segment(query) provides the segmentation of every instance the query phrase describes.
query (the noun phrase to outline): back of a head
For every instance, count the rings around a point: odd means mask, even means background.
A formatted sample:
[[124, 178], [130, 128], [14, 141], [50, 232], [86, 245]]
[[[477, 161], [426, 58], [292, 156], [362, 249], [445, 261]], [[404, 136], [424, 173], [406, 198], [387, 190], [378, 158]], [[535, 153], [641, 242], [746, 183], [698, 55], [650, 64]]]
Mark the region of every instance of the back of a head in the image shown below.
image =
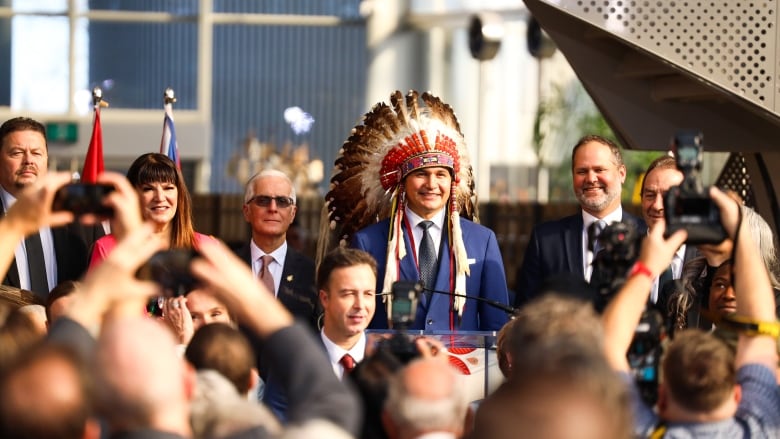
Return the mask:
[[13, 362], [19, 355], [32, 346], [41, 339], [42, 335], [37, 331], [33, 321], [30, 317], [17, 309], [11, 309], [11, 307], [0, 306], [0, 371]]
[[529, 303], [517, 312], [504, 341], [505, 350], [511, 358], [512, 368], [519, 367], [515, 364], [529, 358], [526, 351], [534, 345], [543, 342], [548, 339], [561, 336], [581, 339], [597, 348], [603, 347], [603, 330], [600, 319], [590, 303], [580, 299], [552, 294], [545, 294]]
[[0, 386], [3, 390], [0, 394], [0, 437], [5, 439], [24, 438], [51, 438], [74, 439], [83, 437], [92, 412], [90, 388], [83, 362], [77, 355], [66, 347], [58, 345], [40, 344], [22, 354], [0, 377]]
[[360, 362], [353, 372], [349, 375], [349, 379], [356, 385], [361, 398], [362, 405], [364, 412], [362, 428], [360, 437], [366, 439], [384, 439], [388, 437], [382, 426], [381, 415], [387, 396], [389, 381], [394, 374], [403, 367], [403, 363], [387, 349], [380, 348]]
[[185, 352], [185, 357], [197, 370], [210, 369], [217, 371], [229, 380], [235, 387], [238, 393], [244, 395], [250, 390], [252, 369], [256, 367], [254, 353], [245, 336], [238, 330], [228, 325], [219, 323], [213, 323], [203, 326], [195, 332]]
[[735, 359], [733, 353], [725, 343], [710, 333], [694, 329], [680, 331], [669, 345], [662, 361], [663, 380], [670, 397], [681, 406], [690, 411], [704, 413], [710, 412], [723, 404], [732, 392], [736, 383]]
[[275, 434], [281, 433], [281, 426], [274, 414], [265, 406], [249, 400], [239, 394], [231, 382], [217, 371], [206, 369], [197, 371], [197, 384], [195, 393], [191, 406], [191, 420], [194, 434], [196, 438], [211, 438], [224, 437], [234, 433], [257, 427], [263, 427], [268, 433]]
[[421, 358], [411, 362], [397, 373], [390, 381], [385, 409], [396, 428], [407, 433], [418, 434], [426, 432], [442, 431], [453, 432], [459, 435], [462, 431], [468, 403], [462, 386], [458, 384], [456, 375], [448, 362], [438, 358]]
[[594, 346], [585, 340], [563, 335], [543, 339], [529, 347], [526, 352], [527, 358], [517, 364], [511, 379], [507, 381], [483, 401], [476, 413], [473, 438], [507, 439], [521, 437], [540, 439], [627, 439], [632, 437], [632, 414], [628, 387], [607, 363], [600, 348]]
[[153, 427], [154, 418], [172, 413], [186, 411], [187, 398], [184, 386], [185, 362], [176, 354], [176, 344], [170, 331], [154, 320], [143, 318], [134, 318], [111, 322], [103, 327], [98, 342], [93, 369], [96, 382], [96, 408], [113, 430], [125, 431]]

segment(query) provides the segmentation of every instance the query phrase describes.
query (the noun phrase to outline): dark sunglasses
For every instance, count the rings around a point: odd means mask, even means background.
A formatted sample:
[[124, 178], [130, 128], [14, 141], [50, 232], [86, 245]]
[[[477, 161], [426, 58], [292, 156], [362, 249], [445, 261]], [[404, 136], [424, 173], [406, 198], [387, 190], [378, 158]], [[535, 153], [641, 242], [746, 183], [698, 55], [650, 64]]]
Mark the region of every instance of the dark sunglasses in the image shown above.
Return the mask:
[[257, 195], [250, 199], [246, 204], [253, 203], [258, 206], [262, 207], [266, 207], [270, 206], [272, 201], [276, 202], [277, 207], [281, 208], [285, 208], [289, 207], [295, 203], [291, 197], [281, 196], [276, 196], [274, 197], [262, 195]]

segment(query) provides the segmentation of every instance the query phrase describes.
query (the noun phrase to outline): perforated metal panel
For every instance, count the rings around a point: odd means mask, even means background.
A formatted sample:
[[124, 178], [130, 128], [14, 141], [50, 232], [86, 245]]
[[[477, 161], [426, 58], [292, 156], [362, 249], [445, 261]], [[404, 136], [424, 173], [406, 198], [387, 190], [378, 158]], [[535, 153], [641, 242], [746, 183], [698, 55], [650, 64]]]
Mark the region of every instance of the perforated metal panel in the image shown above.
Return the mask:
[[777, 41], [778, 4], [775, 0], [750, 1], [722, 0], [718, 1], [602, 0], [554, 0], [546, 2], [596, 26], [705, 79], [750, 101], [776, 113], [775, 105], [779, 101], [775, 85], [778, 80], [776, 51]]
[[723, 168], [715, 184], [717, 186], [724, 189], [728, 189], [733, 191], [741, 197], [744, 205], [755, 208], [755, 199], [751, 185], [751, 179], [749, 174], [744, 156], [740, 153], [732, 153]]

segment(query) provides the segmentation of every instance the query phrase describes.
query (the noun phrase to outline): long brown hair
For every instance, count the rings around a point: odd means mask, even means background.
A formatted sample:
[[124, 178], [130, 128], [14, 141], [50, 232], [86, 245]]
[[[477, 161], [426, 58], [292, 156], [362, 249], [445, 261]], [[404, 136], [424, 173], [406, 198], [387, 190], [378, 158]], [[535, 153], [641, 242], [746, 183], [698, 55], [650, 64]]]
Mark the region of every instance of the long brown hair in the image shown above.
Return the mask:
[[135, 160], [128, 170], [127, 177], [130, 182], [136, 189], [140, 189], [142, 185], [152, 183], [170, 183], [176, 185], [178, 194], [177, 209], [171, 222], [171, 240], [170, 244], [172, 248], [193, 248], [195, 244], [195, 237], [192, 218], [192, 207], [191, 198], [182, 175], [174, 162], [165, 155], [157, 153], [148, 153], [140, 156]]

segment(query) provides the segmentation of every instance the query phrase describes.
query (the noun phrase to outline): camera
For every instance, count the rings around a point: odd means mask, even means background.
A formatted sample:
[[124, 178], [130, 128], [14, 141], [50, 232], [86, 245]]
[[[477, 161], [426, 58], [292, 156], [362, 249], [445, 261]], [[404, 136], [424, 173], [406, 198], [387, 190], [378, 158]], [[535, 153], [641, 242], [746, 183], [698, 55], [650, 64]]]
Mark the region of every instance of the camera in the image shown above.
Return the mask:
[[722, 242], [726, 237], [726, 233], [721, 223], [719, 209], [702, 186], [700, 175], [702, 163], [703, 137], [700, 132], [690, 131], [681, 131], [674, 137], [672, 148], [674, 152], [678, 168], [683, 174], [683, 181], [680, 185], [670, 188], [664, 197], [664, 212], [666, 224], [666, 237], [683, 228], [688, 231], [687, 243], [692, 245], [705, 244], [716, 244]]
[[55, 195], [52, 207], [52, 211], [68, 211], [72, 212], [77, 216], [85, 214], [95, 214], [99, 216], [108, 217], [113, 216], [113, 208], [103, 204], [105, 197], [115, 189], [113, 185], [105, 184], [75, 183], [70, 183], [59, 189]]
[[[624, 285], [628, 273], [638, 257], [641, 240], [635, 224], [621, 221], [607, 225], [597, 238], [602, 250], [594, 256], [593, 265], [593, 276], [590, 283], [598, 292], [598, 299], [595, 305], [596, 311], [601, 312], [605, 308], [608, 301]], [[595, 223], [590, 226], [589, 236], [594, 236]], [[590, 251], [594, 249], [592, 240], [589, 244]]]
[[392, 295], [393, 301], [392, 312], [390, 318], [391, 327], [399, 331], [393, 334], [390, 338], [380, 341], [377, 346], [377, 350], [383, 350], [391, 354], [405, 364], [420, 355], [416, 345], [404, 331], [413, 324], [416, 316], [418, 300], [419, 295], [422, 291], [422, 286], [419, 282], [409, 281], [395, 281], [392, 286]]
[[190, 272], [190, 263], [194, 258], [200, 256], [197, 251], [190, 249], [172, 249], [155, 253], [138, 271], [136, 276], [140, 279], [153, 281], [159, 284], [162, 288], [165, 297], [173, 297], [185, 295], [188, 292], [199, 287], [200, 283]]
[[663, 351], [662, 341], [665, 337], [665, 330], [663, 317], [657, 309], [649, 307], [644, 312], [635, 331], [634, 337], [627, 353], [627, 357], [632, 376], [643, 400], [650, 406], [654, 406], [658, 398], [659, 366]]
[[422, 286], [419, 282], [409, 281], [395, 281], [392, 286], [392, 313], [390, 317], [391, 328], [395, 329], [404, 330], [413, 324], [416, 316], [418, 300], [419, 295], [422, 291]]

